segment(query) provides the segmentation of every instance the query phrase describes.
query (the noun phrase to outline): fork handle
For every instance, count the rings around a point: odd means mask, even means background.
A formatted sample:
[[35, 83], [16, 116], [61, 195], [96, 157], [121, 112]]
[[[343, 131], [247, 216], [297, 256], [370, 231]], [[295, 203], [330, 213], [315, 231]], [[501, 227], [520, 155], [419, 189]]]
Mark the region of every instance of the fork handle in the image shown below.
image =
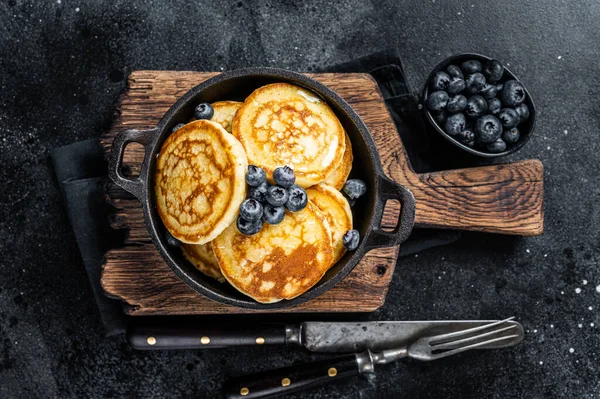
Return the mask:
[[327, 384], [342, 379], [361, 374], [360, 359], [361, 354], [351, 354], [314, 362], [313, 362], [246, 375], [229, 380], [225, 384], [224, 390], [225, 398], [230, 399], [245, 399], [266, 398], [290, 393]]

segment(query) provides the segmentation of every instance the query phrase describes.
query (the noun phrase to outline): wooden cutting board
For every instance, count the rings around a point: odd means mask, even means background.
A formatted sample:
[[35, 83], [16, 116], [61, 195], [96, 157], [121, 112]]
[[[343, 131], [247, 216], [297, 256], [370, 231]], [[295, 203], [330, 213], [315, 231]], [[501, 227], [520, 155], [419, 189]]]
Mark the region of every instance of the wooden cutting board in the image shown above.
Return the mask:
[[[330, 87], [350, 104], [366, 124], [377, 146], [385, 172], [389, 177], [410, 189], [416, 198], [416, 226], [468, 230], [529, 236], [542, 234], [543, 229], [543, 166], [539, 160], [527, 160], [506, 164], [422, 174], [413, 172], [394, 124], [375, 81], [367, 74], [307, 74]], [[125, 313], [132, 315], [160, 315], [266, 313], [219, 304], [196, 293], [172, 273], [152, 243], [145, 226], [141, 203], [121, 189], [111, 184], [107, 190], [107, 198], [117, 209], [110, 222], [115, 229], [128, 229], [128, 235], [123, 247], [111, 250], [107, 253], [102, 276], [102, 285], [108, 295], [123, 300]], [[218, 73], [161, 71], [135, 71], [129, 77], [127, 90], [121, 97], [116, 119], [110, 130], [101, 136], [101, 142], [107, 154], [117, 133], [124, 129], [153, 127], [176, 100], [191, 88]], [[370, 251], [347, 277], [330, 291], [306, 303], [276, 312], [371, 312], [383, 305], [398, 256], [398, 248], [384, 248]], [[131, 144], [124, 153], [124, 164], [136, 175], [144, 155], [142, 147]], [[381, 225], [388, 228], [394, 228], [399, 209], [398, 204], [388, 203]]]

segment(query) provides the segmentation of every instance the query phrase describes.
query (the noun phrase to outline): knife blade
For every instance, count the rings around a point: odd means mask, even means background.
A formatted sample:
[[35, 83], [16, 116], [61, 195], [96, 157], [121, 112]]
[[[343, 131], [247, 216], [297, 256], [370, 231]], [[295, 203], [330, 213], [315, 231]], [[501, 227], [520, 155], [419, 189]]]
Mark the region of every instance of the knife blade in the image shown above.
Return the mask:
[[[368, 350], [377, 351], [405, 345], [424, 335], [434, 335], [457, 331], [490, 323], [492, 320], [465, 320], [461, 321], [385, 321], [363, 322], [318, 322], [310, 321], [299, 324], [262, 324], [226, 325], [205, 327], [195, 326], [176, 327], [156, 326], [131, 326], [127, 332], [127, 341], [133, 348], [143, 350], [216, 348], [223, 347], [261, 345], [300, 345], [313, 352], [330, 353], [348, 353]], [[523, 328], [518, 322], [510, 321], [518, 329], [522, 332]], [[491, 344], [479, 349], [488, 349], [498, 347]], [[519, 342], [505, 342], [503, 346], [516, 344]]]

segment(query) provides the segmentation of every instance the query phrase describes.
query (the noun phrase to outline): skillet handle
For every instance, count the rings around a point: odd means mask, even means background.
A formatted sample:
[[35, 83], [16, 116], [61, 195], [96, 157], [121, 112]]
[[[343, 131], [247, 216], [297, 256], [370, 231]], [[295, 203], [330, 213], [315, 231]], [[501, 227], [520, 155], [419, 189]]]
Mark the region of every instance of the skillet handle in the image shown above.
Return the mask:
[[[379, 188], [377, 210], [379, 214], [375, 219], [379, 221], [366, 238], [366, 246], [367, 250], [376, 248], [397, 246], [406, 240], [412, 231], [415, 218], [415, 199], [411, 191], [399, 184], [391, 180], [383, 175], [379, 175]], [[399, 218], [395, 228], [390, 232], [383, 231], [380, 226], [386, 201], [395, 199], [399, 200], [401, 207]]]
[[[153, 139], [157, 129], [141, 130], [130, 129], [120, 132], [116, 137], [112, 145], [108, 168], [109, 176], [113, 182], [142, 201], [144, 201], [145, 183], [145, 179], [147, 174], [147, 170], [146, 166], [149, 161], [150, 144]], [[134, 179], [130, 179], [123, 176], [121, 172], [124, 151], [126, 146], [131, 142], [135, 142], [144, 146], [145, 150], [145, 154], [140, 173], [138, 177]]]

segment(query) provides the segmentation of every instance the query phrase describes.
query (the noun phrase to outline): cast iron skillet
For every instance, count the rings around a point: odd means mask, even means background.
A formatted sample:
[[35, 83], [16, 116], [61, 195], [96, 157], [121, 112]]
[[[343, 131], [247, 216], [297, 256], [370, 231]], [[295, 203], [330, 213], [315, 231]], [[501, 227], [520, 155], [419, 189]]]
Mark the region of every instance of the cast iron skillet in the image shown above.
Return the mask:
[[[376, 148], [368, 130], [360, 118], [344, 100], [324, 85], [301, 74], [285, 70], [269, 68], [250, 68], [223, 73], [205, 81], [189, 91], [170, 108], [155, 128], [147, 130], [127, 130], [119, 133], [115, 139], [109, 161], [109, 176], [118, 185], [135, 196], [142, 202], [146, 224], [152, 240], [167, 263], [174, 273], [196, 291], [217, 302], [249, 309], [276, 309], [294, 306], [314, 298], [328, 290], [349, 274], [366, 252], [374, 248], [397, 246], [408, 237], [414, 224], [415, 202], [413, 195], [409, 190], [387, 178], [384, 174]], [[204, 275], [185, 259], [179, 250], [168, 246], [165, 237], [165, 228], [156, 210], [154, 188], [154, 179], [156, 159], [163, 143], [176, 124], [190, 120], [198, 103], [224, 100], [243, 100], [258, 87], [274, 82], [287, 82], [301, 86], [315, 93], [327, 102], [338, 117], [351, 139], [354, 157], [353, 171], [352, 175], [365, 181], [369, 191], [354, 207], [354, 225], [361, 235], [361, 241], [357, 250], [347, 252], [343, 258], [327, 272], [319, 282], [307, 292], [291, 300], [268, 304], [261, 304], [242, 294], [228, 284], [224, 284]], [[138, 177], [134, 179], [126, 178], [121, 172], [123, 151], [127, 144], [135, 141], [145, 146], [145, 157]], [[386, 232], [379, 228], [386, 200], [396, 199], [402, 204], [398, 224], [392, 232]]]

